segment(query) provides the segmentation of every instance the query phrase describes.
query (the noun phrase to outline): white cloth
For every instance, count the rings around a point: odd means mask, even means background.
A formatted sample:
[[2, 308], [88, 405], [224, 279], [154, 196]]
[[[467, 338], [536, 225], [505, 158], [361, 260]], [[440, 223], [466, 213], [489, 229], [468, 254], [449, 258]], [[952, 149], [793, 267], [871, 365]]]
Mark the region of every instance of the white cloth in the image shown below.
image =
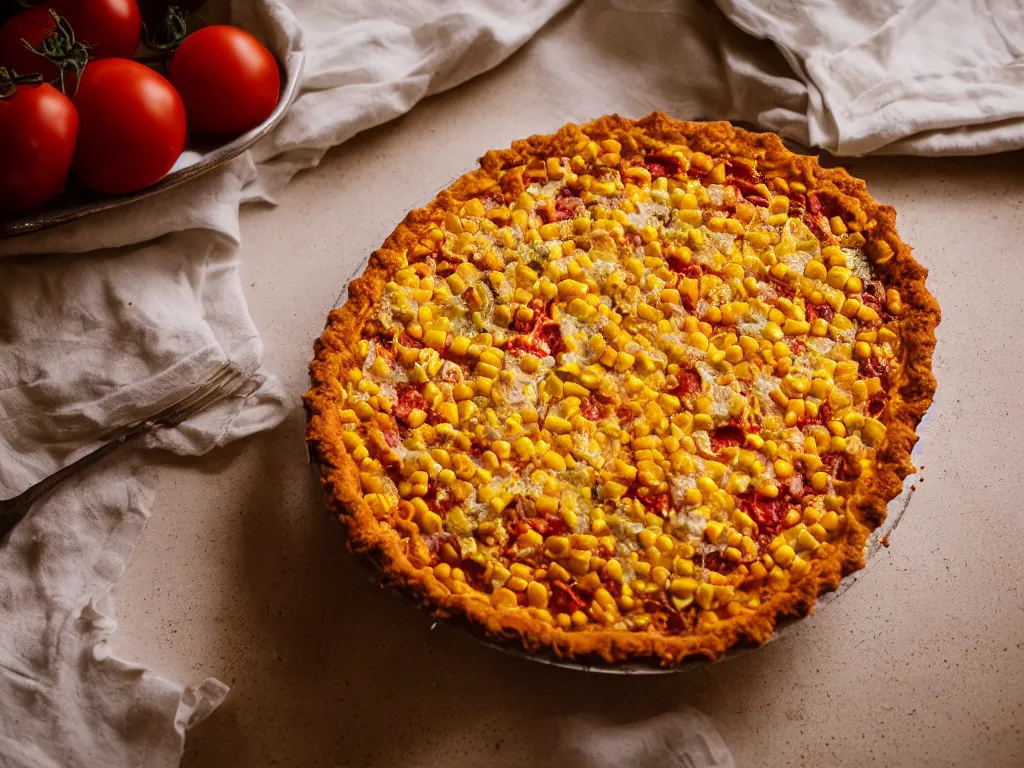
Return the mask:
[[678, 711], [665, 713], [646, 720], [627, 724], [616, 724], [594, 715], [570, 717], [560, 721], [560, 743], [550, 763], [553, 768], [608, 768], [613, 765], [639, 768], [734, 768], [735, 764], [732, 755], [712, 720], [692, 707], [686, 707]]
[[104, 638], [116, 629], [108, 592], [125, 567], [146, 519], [154, 485], [154, 448], [191, 456], [279, 423], [290, 408], [280, 384], [259, 368], [263, 345], [247, 314], [232, 241], [194, 230], [168, 236], [134, 251], [109, 250], [86, 255], [0, 261], [0, 498], [10, 497], [99, 445], [110, 428], [146, 416], [177, 400], [228, 359], [249, 376], [240, 390], [175, 430], [156, 430], [40, 500], [0, 547], [0, 766], [176, 766], [186, 727], [202, 719], [223, 697], [227, 689], [213, 678], [189, 688], [107, 655]]
[[716, 0], [717, 7], [697, 0], [587, 0], [541, 33], [533, 48], [552, 78], [547, 97], [556, 101], [565, 119], [538, 127], [538, 131], [553, 129], [566, 120], [582, 122], [613, 111], [636, 118], [656, 108], [683, 119], [730, 119], [841, 155], [872, 153], [937, 155], [993, 153], [1024, 147], [1024, 75], [1021, 0], [968, 0], [964, 2], [892, 0]]
[[873, 152], [934, 155], [991, 153], [1024, 147], [1024, 2], [1017, 0], [715, 0], [729, 20], [752, 36], [774, 41], [792, 69], [788, 72], [774, 64], [761, 66], [769, 57], [735, 35], [722, 38], [723, 60], [734, 84], [739, 83], [745, 92], [760, 91], [753, 100], [736, 106], [752, 110], [741, 117], [837, 155], [861, 155]]
[[0, 547], [0, 766], [174, 766], [180, 759], [185, 731], [219, 703], [227, 689], [214, 679], [190, 688], [109, 656], [103, 639], [115, 629], [108, 591], [123, 571], [146, 518], [160, 449], [193, 455], [280, 423], [291, 406], [278, 382], [259, 368], [263, 348], [244, 301], [237, 258], [239, 203], [269, 199], [299, 170], [316, 165], [330, 146], [409, 110], [421, 97], [454, 86], [497, 64], [520, 46], [569, 0], [530, 0], [515, 4], [461, 0], [424, 4], [409, 0], [349, 2], [332, 7], [316, 0], [237, 0], [203, 11], [211, 19], [222, 13], [263, 39], [282, 61], [294, 50], [308, 56], [302, 90], [289, 115], [265, 141], [221, 170], [162, 194], [60, 228], [0, 242], [0, 304], [0, 498], [10, 497], [98, 445], [111, 428], [150, 414], [181, 397], [226, 359], [251, 375], [244, 389], [177, 429], [154, 432], [144, 440], [145, 451], [129, 447], [40, 500]]

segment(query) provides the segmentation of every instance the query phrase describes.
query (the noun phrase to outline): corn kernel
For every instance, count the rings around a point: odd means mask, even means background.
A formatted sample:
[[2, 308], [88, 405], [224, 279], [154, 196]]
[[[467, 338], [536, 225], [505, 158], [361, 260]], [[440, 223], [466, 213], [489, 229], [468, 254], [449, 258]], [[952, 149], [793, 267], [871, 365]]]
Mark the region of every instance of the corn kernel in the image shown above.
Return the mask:
[[871, 417], [865, 417], [862, 428], [862, 436], [867, 444], [874, 446], [880, 444], [885, 437], [886, 429], [885, 425], [880, 421]]
[[524, 436], [519, 438], [518, 438], [513, 442], [513, 446], [518, 456], [523, 459], [531, 459], [535, 454], [536, 449], [534, 443], [530, 438]]
[[431, 535], [438, 533], [443, 526], [443, 522], [440, 516], [436, 512], [428, 511], [420, 516], [420, 527], [426, 534]]
[[711, 609], [713, 604], [715, 592], [715, 587], [709, 583], [702, 583], [698, 585], [695, 594], [695, 599], [698, 605], [706, 611]]
[[526, 586], [527, 600], [529, 605], [535, 608], [547, 608], [549, 598], [549, 594], [546, 586], [538, 581], [532, 581]]
[[772, 552], [772, 558], [778, 565], [784, 568], [788, 568], [792, 563], [795, 557], [795, 551], [789, 544], [783, 544]]
[[805, 528], [800, 530], [797, 536], [796, 543], [803, 551], [812, 551], [820, 545], [808, 529]]
[[566, 469], [566, 463], [564, 457], [555, 451], [549, 450], [544, 453], [542, 460], [543, 464], [548, 468], [556, 472], [564, 472]]
[[827, 285], [837, 289], [843, 289], [852, 274], [850, 270], [844, 266], [832, 266], [828, 271], [826, 278]]
[[782, 329], [777, 322], [771, 321], [767, 322], [762, 330], [762, 337], [773, 342], [781, 341], [784, 337], [784, 334]]
[[838, 529], [840, 521], [838, 514], [834, 511], [827, 511], [820, 519], [819, 524], [828, 532], [833, 532]]

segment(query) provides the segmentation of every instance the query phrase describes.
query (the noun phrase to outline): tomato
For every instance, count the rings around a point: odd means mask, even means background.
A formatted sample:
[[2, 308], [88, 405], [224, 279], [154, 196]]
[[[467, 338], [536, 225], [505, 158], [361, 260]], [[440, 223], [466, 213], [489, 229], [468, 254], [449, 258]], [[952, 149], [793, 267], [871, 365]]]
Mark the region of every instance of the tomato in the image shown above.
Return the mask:
[[65, 16], [74, 32], [76, 40], [88, 46], [90, 59], [114, 57], [133, 58], [140, 41], [142, 28], [142, 19], [136, 0], [57, 0], [52, 6], [61, 15]]
[[247, 32], [231, 26], [215, 25], [201, 29], [187, 37], [174, 53], [169, 70], [169, 78], [183, 98], [191, 131], [210, 135], [235, 135], [256, 127], [272, 113], [278, 102], [280, 90], [280, 75], [277, 63], [270, 51]]
[[[86, 50], [90, 59], [109, 57], [132, 58], [140, 41], [142, 25], [141, 16], [135, 0], [58, 0], [27, 9], [15, 15], [0, 27], [0, 65], [16, 70], [19, 74], [41, 73], [45, 80], [53, 82], [58, 78], [60, 66], [64, 66], [66, 78], [75, 60], [85, 61]], [[66, 28], [59, 28], [50, 13], [51, 8], [66, 21]], [[33, 53], [23, 44], [24, 39], [37, 51], [48, 51], [48, 56]], [[72, 47], [72, 33], [77, 46]]]
[[5, 157], [0, 166], [0, 215], [17, 214], [43, 205], [59, 193], [71, 167], [79, 125], [78, 115], [70, 99], [46, 83], [37, 85], [19, 85], [11, 96], [0, 100], [0, 146], [4, 147]]
[[135, 61], [113, 58], [90, 62], [85, 70], [74, 102], [79, 114], [80, 130], [73, 170], [82, 183], [96, 191], [117, 194], [135, 191], [153, 184], [168, 172], [184, 148], [186, 129], [185, 109], [180, 96], [164, 77]]
[[58, 66], [46, 58], [27, 49], [22, 40], [23, 39], [38, 50], [44, 39], [54, 33], [54, 22], [46, 6], [38, 6], [22, 11], [15, 15], [0, 27], [0, 64], [21, 74], [40, 73], [46, 81], [51, 82], [57, 79], [59, 74]]

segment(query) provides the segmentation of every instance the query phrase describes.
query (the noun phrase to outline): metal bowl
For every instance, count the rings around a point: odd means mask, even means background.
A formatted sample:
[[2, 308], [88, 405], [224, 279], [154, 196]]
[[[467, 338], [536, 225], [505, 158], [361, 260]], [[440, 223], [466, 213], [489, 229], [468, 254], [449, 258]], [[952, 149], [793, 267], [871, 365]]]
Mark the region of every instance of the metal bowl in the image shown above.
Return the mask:
[[[58, 201], [58, 207], [40, 210], [0, 223], [0, 238], [8, 238], [59, 225], [103, 211], [123, 206], [179, 185], [224, 165], [245, 151], [270, 132], [283, 117], [287, 108], [297, 95], [305, 60], [303, 52], [290, 53], [285, 64], [286, 79], [282, 88], [280, 99], [275, 109], [263, 123], [226, 144], [209, 148], [202, 146], [186, 149], [176, 165], [166, 176], [154, 185], [130, 194], [114, 196], [99, 196], [95, 193], [72, 185]], [[196, 154], [199, 158], [188, 162]]]

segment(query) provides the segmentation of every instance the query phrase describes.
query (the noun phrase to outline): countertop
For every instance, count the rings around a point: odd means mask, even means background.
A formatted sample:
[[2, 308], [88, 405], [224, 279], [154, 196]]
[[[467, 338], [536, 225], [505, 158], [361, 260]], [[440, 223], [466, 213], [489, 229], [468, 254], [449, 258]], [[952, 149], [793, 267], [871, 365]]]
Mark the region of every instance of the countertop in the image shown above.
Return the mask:
[[897, 207], [899, 231], [931, 273], [927, 284], [944, 311], [934, 363], [940, 390], [924, 427], [915, 494], [899, 527], [854, 587], [776, 642], [727, 662], [654, 678], [586, 675], [506, 656], [445, 628], [431, 629], [431, 620], [373, 585], [344, 549], [340, 528], [326, 515], [316, 475], [306, 463], [301, 402], [313, 341], [353, 269], [379, 244], [412, 205], [466, 169], [482, 153], [520, 137], [618, 109], [636, 117], [646, 111], [603, 94], [567, 107], [525, 68], [535, 53], [526, 50], [498, 69], [332, 151], [319, 168], [296, 179], [274, 207], [248, 207], [242, 214], [244, 277], [249, 306], [266, 343], [266, 363], [294, 397], [295, 408], [281, 428], [196, 460], [183, 460], [163, 470], [157, 503], [128, 571], [116, 588], [121, 628], [111, 641], [118, 653], [183, 681], [214, 675], [233, 687], [225, 704], [187, 737], [185, 768], [245, 766], [536, 766], [548, 755], [560, 716], [592, 712], [625, 723], [690, 704], [714, 717], [739, 766], [1024, 765], [1024, 519], [1017, 482], [1022, 454], [1019, 430], [1024, 362], [1016, 319], [1024, 312], [1024, 155], [966, 159], [860, 159], [846, 163], [876, 197]]

